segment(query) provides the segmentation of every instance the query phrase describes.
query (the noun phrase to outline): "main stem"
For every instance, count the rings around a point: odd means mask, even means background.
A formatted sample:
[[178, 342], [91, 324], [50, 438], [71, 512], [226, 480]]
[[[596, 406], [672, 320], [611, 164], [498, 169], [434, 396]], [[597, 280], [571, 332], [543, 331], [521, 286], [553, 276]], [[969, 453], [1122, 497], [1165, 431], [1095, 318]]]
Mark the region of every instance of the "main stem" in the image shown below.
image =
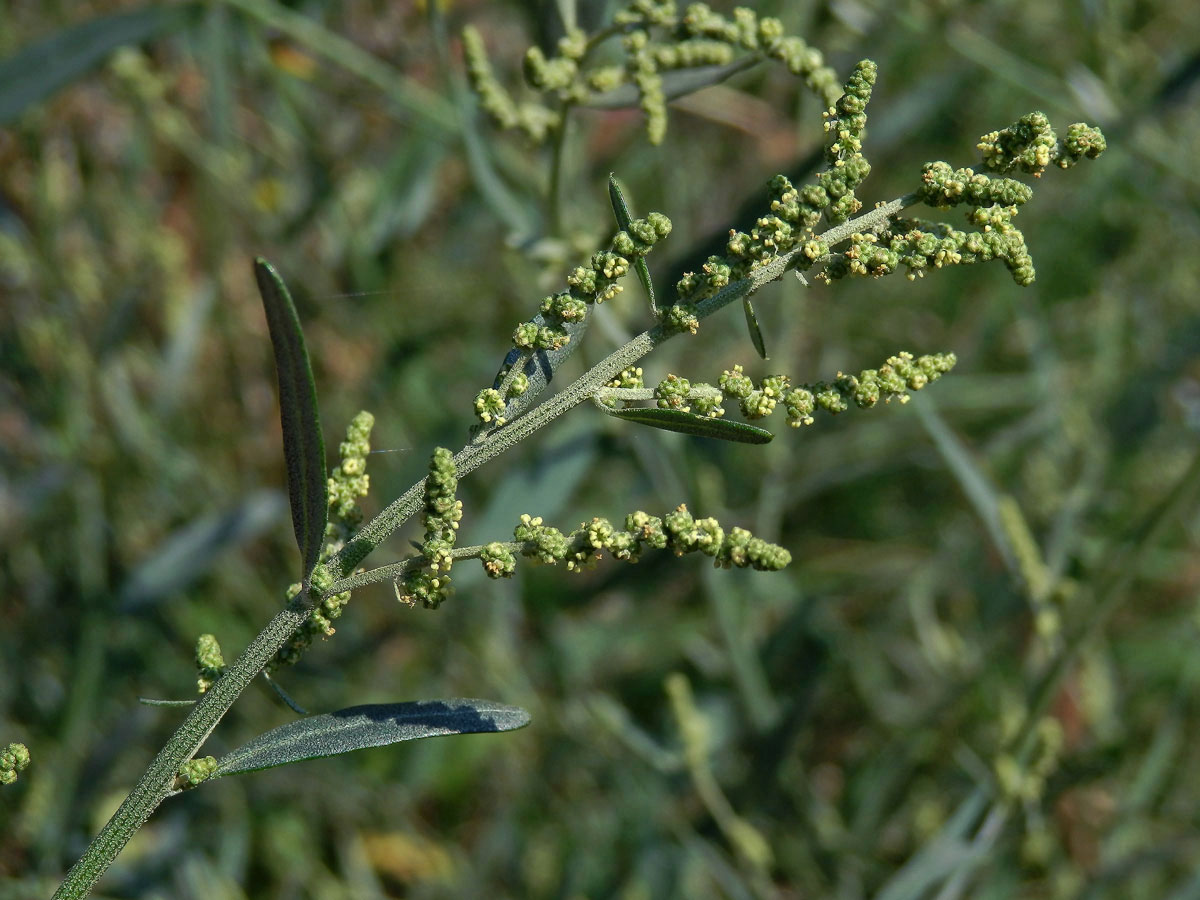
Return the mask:
[[[132, 836], [171, 792], [180, 766], [194, 756], [233, 702], [304, 622], [318, 599], [301, 595], [280, 611], [192, 708], [186, 718], [152, 762], [141, 779], [66, 876], [54, 896], [55, 900], [77, 900], [86, 896]], [[571, 385], [477, 444], [468, 444], [453, 457], [458, 473], [463, 476], [503, 453], [596, 392], [623, 371], [675, 334], [661, 325], [640, 334], [600, 362]], [[422, 478], [366, 525], [334, 556], [321, 565], [336, 581], [326, 594], [338, 593], [362, 582], [372, 572], [349, 578], [364, 558], [422, 507], [426, 480]], [[755, 268], [748, 277], [732, 284], [697, 304], [693, 312], [700, 320], [786, 274], [795, 265], [799, 249]], [[832, 247], [856, 232], [870, 231], [918, 200], [915, 195], [906, 195], [823, 233], [819, 238]]]

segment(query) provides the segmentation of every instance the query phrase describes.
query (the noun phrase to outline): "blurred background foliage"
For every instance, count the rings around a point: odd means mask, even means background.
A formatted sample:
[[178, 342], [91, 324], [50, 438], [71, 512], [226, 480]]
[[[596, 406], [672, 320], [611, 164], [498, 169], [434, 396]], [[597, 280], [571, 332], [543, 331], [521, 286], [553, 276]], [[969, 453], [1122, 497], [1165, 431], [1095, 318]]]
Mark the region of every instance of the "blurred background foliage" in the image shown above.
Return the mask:
[[[647, 359], [647, 375], [711, 380], [735, 362], [808, 381], [875, 365], [897, 350], [957, 352], [958, 370], [906, 406], [851, 413], [752, 448], [627, 427], [582, 407], [462, 484], [465, 541], [504, 539], [523, 511], [568, 529], [586, 517], [688, 506], [790, 547], [795, 561], [784, 574], [714, 572], [699, 558], [603, 564], [582, 576], [526, 566], [502, 584], [460, 565], [457, 596], [436, 612], [399, 607], [386, 587], [359, 591], [333, 638], [279, 678], [293, 696], [316, 712], [364, 702], [475, 695], [528, 707], [534, 724], [520, 733], [433, 740], [222, 781], [164, 804], [100, 885], [110, 897], [883, 897], [1200, 898], [1200, 719], [1196, 692], [1200, 565], [1195, 462], [1200, 421], [1200, 169], [1200, 5], [1180, 0], [841, 0], [756, 4], [824, 51], [841, 74], [866, 55], [881, 66], [865, 147], [875, 172], [858, 194], [869, 203], [911, 191], [926, 159], [972, 165], [978, 136], [1043, 108], [1058, 128], [1082, 119], [1104, 127], [1111, 148], [1099, 162], [1045, 176], [1020, 218], [1038, 269], [1036, 285], [1020, 290], [999, 265], [805, 289], [789, 278], [755, 298], [772, 360], [757, 361], [735, 307]], [[262, 253], [288, 278], [306, 326], [329, 442], [362, 407], [377, 415], [369, 513], [422, 475], [432, 446], [463, 444], [475, 391], [490, 383], [516, 323], [612, 230], [605, 177], [616, 171], [636, 212], [665, 211], [676, 230], [650, 261], [661, 288], [763, 208], [765, 180], [780, 170], [803, 178], [821, 144], [818, 103], [779, 67], [764, 65], [674, 103], [664, 146], [649, 147], [637, 109], [581, 113], [569, 143], [565, 233], [545, 232], [546, 156], [486, 124], [462, 91], [461, 25], [480, 28], [502, 81], [518, 90], [521, 53], [560, 35], [559, 3], [456, 1], [432, 25], [423, 4], [253, 0], [163, 5], [0, 2], [0, 84], [0, 713], [0, 741], [26, 741], [35, 762], [0, 799], [0, 897], [46, 896], [176, 725], [178, 711], [138, 706], [137, 697], [186, 697], [194, 687], [193, 640], [211, 630], [232, 658], [276, 609], [297, 568], [286, 508], [271, 355], [249, 261]], [[236, 704], [205, 749], [218, 754], [293, 715], [260, 686]], [[632, 278], [571, 365], [597, 359], [648, 320]], [[579, 3], [583, 24], [607, 22], [605, 3]], [[372, 564], [407, 551], [397, 539]]]

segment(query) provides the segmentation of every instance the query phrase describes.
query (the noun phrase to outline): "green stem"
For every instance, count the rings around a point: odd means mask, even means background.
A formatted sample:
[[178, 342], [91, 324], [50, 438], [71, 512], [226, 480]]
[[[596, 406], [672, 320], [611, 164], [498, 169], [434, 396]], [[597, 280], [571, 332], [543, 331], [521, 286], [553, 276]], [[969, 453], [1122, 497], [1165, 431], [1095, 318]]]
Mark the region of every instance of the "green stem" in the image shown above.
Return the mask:
[[178, 729], [154, 759], [137, 784], [90, 845], [85, 853], [70, 870], [54, 895], [55, 900], [70, 898], [77, 900], [86, 896], [120, 851], [156, 808], [173, 791], [173, 783], [181, 765], [193, 756], [234, 701], [282, 646], [308, 618], [309, 608], [303, 604], [293, 602], [277, 613], [228, 670], [194, 706]]
[[[83, 899], [136, 831], [170, 792], [179, 767], [196, 753], [233, 702], [307, 618], [318, 598], [301, 596], [280, 611], [195, 706], [146, 771], [138, 783], [70, 871], [54, 895], [55, 900]], [[562, 414], [592, 396], [625, 369], [676, 334], [660, 325], [633, 338], [559, 393], [492, 434], [478, 444], [468, 444], [453, 457], [460, 476], [465, 475], [513, 447]], [[425, 482], [422, 478], [360, 530], [340, 552], [322, 564], [335, 581], [326, 595], [346, 590], [354, 570], [363, 559], [423, 506]], [[700, 320], [784, 275], [796, 263], [799, 249], [755, 268], [748, 277], [734, 283], [696, 305], [693, 312]], [[914, 195], [907, 195], [829, 230], [819, 236], [830, 246], [875, 226], [917, 201]]]
[[562, 207], [566, 149], [570, 114], [573, 104], [565, 101], [561, 106], [559, 124], [555, 130], [551, 155], [550, 183], [548, 193], [548, 214], [550, 234], [554, 237], [561, 237], [563, 232], [563, 222]]

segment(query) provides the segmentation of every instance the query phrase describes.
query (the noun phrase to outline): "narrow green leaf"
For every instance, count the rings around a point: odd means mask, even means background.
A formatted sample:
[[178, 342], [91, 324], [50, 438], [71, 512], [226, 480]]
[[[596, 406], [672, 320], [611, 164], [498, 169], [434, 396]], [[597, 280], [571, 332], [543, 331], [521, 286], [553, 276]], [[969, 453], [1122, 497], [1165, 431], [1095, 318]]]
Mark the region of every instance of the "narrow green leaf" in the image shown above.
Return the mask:
[[[609, 184], [609, 192], [610, 200], [618, 226], [622, 230], [628, 230], [632, 221], [632, 217], [629, 211], [622, 192], [614, 174], [610, 173]], [[652, 282], [645, 257], [637, 257], [634, 262], [635, 271], [648, 297], [651, 312], [655, 319], [660, 318]]]
[[764, 444], [773, 439], [773, 433], [745, 423], [701, 416], [673, 409], [643, 408], [630, 408], [608, 411], [613, 417], [670, 431], [743, 443]]
[[184, 3], [170, 6], [150, 6], [130, 12], [97, 17], [56, 31], [0, 62], [0, 126], [7, 125], [23, 112], [89, 72], [104, 61], [107, 56], [123, 45], [140, 43], [162, 31], [188, 23], [201, 3]]
[[282, 433], [288, 480], [288, 490], [294, 529], [302, 559], [302, 580], [306, 589], [322, 544], [328, 511], [326, 461], [320, 426], [315, 385], [298, 315], [291, 297], [282, 279], [272, 265], [260, 257], [255, 260], [255, 276], [263, 301], [273, 347], [279, 386]]
[[309, 759], [331, 756], [366, 748], [390, 745], [398, 742], [445, 735], [511, 731], [526, 726], [530, 720], [529, 714], [521, 708], [478, 699], [448, 699], [354, 706], [332, 713], [307, 717], [268, 731], [220, 759], [214, 777], [255, 771]]
[[743, 300], [743, 304], [746, 321], [751, 340], [757, 352], [762, 359], [766, 360], [768, 357], [758, 321], [750, 299], [746, 296]]

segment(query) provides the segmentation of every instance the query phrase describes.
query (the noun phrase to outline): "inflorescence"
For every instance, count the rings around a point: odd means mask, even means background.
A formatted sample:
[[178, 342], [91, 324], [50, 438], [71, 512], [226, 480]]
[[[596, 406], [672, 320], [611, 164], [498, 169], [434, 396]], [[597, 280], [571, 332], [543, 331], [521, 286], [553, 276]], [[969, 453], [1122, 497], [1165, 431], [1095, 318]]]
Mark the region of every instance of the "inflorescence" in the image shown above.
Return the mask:
[[9, 743], [0, 753], [0, 785], [9, 785], [15, 783], [20, 773], [30, 764], [31, 756], [27, 747], [20, 743]]
[[[553, 352], [561, 355], [582, 335], [593, 305], [612, 299], [624, 289], [618, 281], [630, 272], [631, 260], [647, 255], [671, 230], [671, 221], [662, 213], [652, 212], [645, 218], [633, 220], [627, 229], [616, 232], [608, 250], [594, 253], [587, 265], [576, 267], [566, 278], [568, 289], [543, 299], [536, 319], [518, 326], [513, 335], [513, 352], [497, 377], [496, 386], [479, 391], [474, 403], [476, 415], [481, 424], [498, 427], [509, 421], [519, 409], [519, 399], [531, 389], [530, 379], [523, 369], [533, 354]], [[552, 370], [560, 359], [545, 364]]]
[[[785, 410], [789, 427], [813, 425], [813, 413], [820, 409], [835, 415], [854, 406], [870, 409], [881, 401], [907, 403], [912, 391], [918, 391], [950, 371], [957, 362], [954, 353], [915, 356], [901, 351], [876, 369], [863, 370], [857, 375], [838, 374], [832, 381], [793, 385], [787, 375], [769, 375], [756, 382], [737, 365], [721, 374], [717, 386], [705, 383], [695, 383], [676, 375], [670, 374], [653, 389], [652, 397], [659, 409], [673, 409], [711, 418], [724, 417], [723, 400], [735, 401], [745, 419], [760, 419], [770, 415], [781, 404]], [[628, 405], [645, 394], [642, 369], [624, 370], [597, 398], [602, 405], [612, 408]]]
[[718, 568], [749, 567], [764, 571], [776, 571], [791, 563], [790, 553], [784, 548], [753, 536], [749, 531], [735, 526], [727, 532], [715, 518], [695, 518], [683, 504], [660, 518], [639, 510], [626, 515], [623, 530], [605, 518], [595, 517], [568, 534], [544, 524], [542, 518], [523, 514], [514, 532], [515, 543], [494, 542], [483, 547], [479, 557], [489, 578], [511, 577], [515, 569], [517, 555], [545, 564], [566, 563], [568, 570], [578, 572], [593, 567], [606, 551], [615, 559], [635, 563], [647, 549], [672, 551], [677, 556], [695, 552], [711, 557]]
[[[517, 102], [496, 78], [479, 32], [471, 27], [463, 31], [463, 45], [470, 82], [483, 109], [500, 128], [521, 130], [532, 142], [541, 143], [562, 124], [562, 109], [576, 105], [615, 106], [622, 100], [621, 90], [636, 92], [637, 102], [646, 116], [649, 142], [657, 145], [666, 137], [668, 85], [663, 76], [690, 69], [718, 67], [727, 71], [767, 59], [781, 62], [828, 106], [836, 101], [839, 86], [836, 73], [824, 64], [823, 55], [798, 37], [785, 34], [782, 22], [744, 7], [735, 9], [732, 17], [723, 16], [702, 3], [691, 3], [680, 16], [673, 1], [636, 0], [615, 14], [612, 27], [591, 37], [574, 28], [558, 41], [557, 52], [548, 58], [536, 45], [525, 52], [524, 69], [526, 84], [543, 95], [544, 102]], [[610, 37], [621, 35], [622, 61], [588, 65], [593, 52]], [[557, 108], [544, 101], [556, 100]]]
[[823, 218], [832, 224], [840, 223], [862, 209], [854, 191], [872, 171], [862, 151], [867, 107], [877, 75], [876, 63], [865, 59], [857, 64], [835, 104], [823, 113], [827, 141], [825, 149], [826, 169], [817, 175], [815, 183], [797, 189], [785, 175], [777, 175], [767, 184], [771, 200], [769, 214], [759, 218], [748, 233], [731, 229], [725, 256], [710, 256], [699, 273], [688, 272], [676, 283], [677, 304], [667, 311], [666, 321], [673, 330], [695, 332], [697, 321], [690, 308], [732, 283], [747, 277], [754, 267], [797, 250], [796, 269], [806, 270], [829, 256], [830, 248], [813, 231]]
[[[329, 512], [324, 543], [312, 576], [311, 591], [323, 592], [332, 585], [332, 578], [321, 564], [340, 551], [361, 522], [362, 516], [357, 501], [369, 492], [369, 477], [366, 473], [366, 458], [370, 451], [370, 434], [374, 424], [373, 414], [361, 410], [347, 427], [346, 438], [339, 446], [339, 463], [330, 474], [327, 488]], [[327, 638], [335, 632], [332, 621], [341, 615], [350, 598], [349, 591], [326, 596], [312, 608], [306, 621], [279, 650], [265, 669], [268, 673], [286, 665], [293, 665], [317, 637]], [[225, 670], [225, 662], [215, 635], [203, 634], [198, 638], [195, 651], [198, 693], [205, 693]], [[299, 595], [303, 586], [297, 582], [289, 587], [286, 596], [290, 601]]]
[[394, 582], [397, 598], [408, 605], [419, 603], [428, 608], [437, 608], [452, 592], [450, 573], [453, 563], [453, 549], [462, 515], [462, 502], [455, 497], [458, 483], [456, 469], [451, 452], [445, 448], [437, 448], [432, 455], [429, 474], [425, 483], [425, 503], [423, 518], [425, 532], [421, 550], [426, 565], [408, 573]]

